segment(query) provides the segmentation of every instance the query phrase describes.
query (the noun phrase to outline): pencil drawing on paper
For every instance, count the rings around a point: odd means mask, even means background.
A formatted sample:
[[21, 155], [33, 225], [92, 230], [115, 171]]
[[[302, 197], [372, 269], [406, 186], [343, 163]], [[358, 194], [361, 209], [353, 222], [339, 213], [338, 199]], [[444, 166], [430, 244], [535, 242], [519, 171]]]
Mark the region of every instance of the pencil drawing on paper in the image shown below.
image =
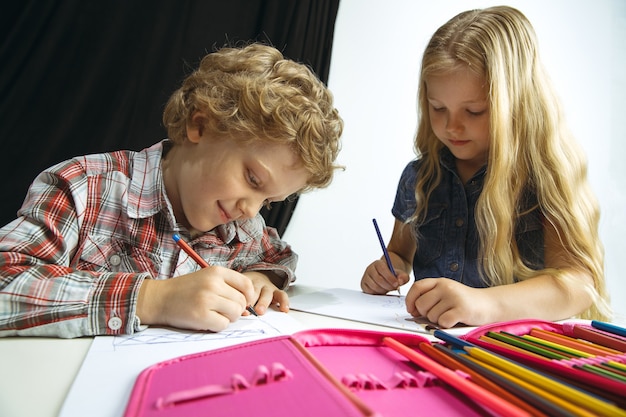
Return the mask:
[[170, 328], [150, 328], [144, 331], [133, 334], [115, 336], [113, 342], [113, 347], [116, 348], [139, 345], [205, 341], [246, 338], [279, 335], [280, 331], [265, 321], [257, 318], [253, 319], [249, 319], [241, 318], [238, 322], [234, 323], [228, 328], [220, 332], [187, 331]]

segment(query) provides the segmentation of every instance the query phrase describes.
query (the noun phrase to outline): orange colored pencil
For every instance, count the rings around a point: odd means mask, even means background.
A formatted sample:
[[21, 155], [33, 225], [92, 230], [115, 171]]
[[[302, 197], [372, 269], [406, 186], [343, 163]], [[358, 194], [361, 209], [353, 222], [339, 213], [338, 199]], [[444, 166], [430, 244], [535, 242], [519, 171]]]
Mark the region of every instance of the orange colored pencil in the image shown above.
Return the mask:
[[383, 337], [383, 343], [421, 367], [456, 389], [460, 391], [477, 402], [494, 411], [504, 416], [531, 416], [528, 412], [514, 405], [476, 384], [460, 376], [453, 371], [438, 363], [423, 354], [412, 349], [390, 337]]
[[530, 404], [479, 373], [473, 369], [455, 359], [451, 356], [443, 352], [447, 348], [439, 349], [427, 342], [421, 342], [418, 346], [422, 352], [446, 367], [455, 370], [459, 370], [469, 375], [471, 379], [471, 381], [494, 393], [509, 402], [523, 409], [537, 417], [548, 416]]
[[531, 329], [529, 334], [536, 337], [582, 351], [590, 354], [604, 356], [608, 354], [620, 354], [620, 351], [597, 344], [585, 340], [573, 338], [562, 334], [540, 329]]

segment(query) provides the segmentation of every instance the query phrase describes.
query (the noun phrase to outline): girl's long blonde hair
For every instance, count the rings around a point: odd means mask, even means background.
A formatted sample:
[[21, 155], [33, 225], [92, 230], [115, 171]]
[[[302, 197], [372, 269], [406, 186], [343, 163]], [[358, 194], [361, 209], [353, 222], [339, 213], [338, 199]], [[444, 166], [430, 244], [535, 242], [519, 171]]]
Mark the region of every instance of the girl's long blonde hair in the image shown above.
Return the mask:
[[540, 61], [533, 27], [521, 12], [511, 7], [502, 6], [464, 12], [454, 17], [435, 32], [424, 52], [419, 87], [419, 122], [415, 142], [416, 152], [422, 159], [416, 190], [417, 209], [411, 221], [419, 223], [426, 213], [429, 197], [440, 180], [439, 152], [444, 145], [436, 137], [430, 124], [425, 80], [431, 75], [437, 75], [465, 66], [485, 78], [489, 93], [491, 135], [488, 163], [483, 190], [476, 206], [476, 220], [480, 241], [479, 250], [480, 270], [484, 279], [490, 286], [508, 284], [542, 274], [549, 274], [562, 281], [572, 278], [558, 269], [532, 270], [521, 259], [515, 239], [516, 220], [528, 210], [524, 200], [525, 193], [533, 191], [545, 220], [555, 228], [572, 264], [590, 270], [595, 286], [587, 288], [594, 298], [593, 306], [582, 314], [583, 318], [606, 319], [611, 315], [604, 281], [603, 248], [598, 234], [599, 206], [588, 184], [586, 159], [566, 125], [559, 100]]

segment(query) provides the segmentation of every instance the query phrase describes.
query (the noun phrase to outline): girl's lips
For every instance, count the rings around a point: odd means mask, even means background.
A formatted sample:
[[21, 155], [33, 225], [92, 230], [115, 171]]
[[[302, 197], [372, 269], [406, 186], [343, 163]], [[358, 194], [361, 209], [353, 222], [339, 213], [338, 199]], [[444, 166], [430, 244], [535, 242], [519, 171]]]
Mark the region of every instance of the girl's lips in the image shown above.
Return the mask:
[[449, 142], [451, 145], [458, 146], [462, 146], [470, 142], [469, 140], [449, 140]]

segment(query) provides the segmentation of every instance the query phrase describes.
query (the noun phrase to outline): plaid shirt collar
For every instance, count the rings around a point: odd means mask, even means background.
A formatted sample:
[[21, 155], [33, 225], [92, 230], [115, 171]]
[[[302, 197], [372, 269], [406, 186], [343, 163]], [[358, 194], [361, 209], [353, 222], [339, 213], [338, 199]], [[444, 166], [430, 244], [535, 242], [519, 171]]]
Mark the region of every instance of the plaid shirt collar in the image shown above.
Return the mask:
[[[172, 142], [166, 139], [137, 154], [134, 159], [128, 196], [128, 215], [132, 218], [138, 219], [150, 217], [165, 209], [172, 224], [178, 229], [182, 227], [176, 223], [171, 204], [167, 196], [163, 180], [161, 159], [163, 155], [173, 146]], [[221, 225], [199, 237], [198, 241], [212, 241], [216, 238], [227, 244], [235, 239], [243, 243], [251, 242], [255, 239], [260, 239], [263, 235], [264, 221], [258, 213], [255, 218], [251, 219], [236, 221]]]

